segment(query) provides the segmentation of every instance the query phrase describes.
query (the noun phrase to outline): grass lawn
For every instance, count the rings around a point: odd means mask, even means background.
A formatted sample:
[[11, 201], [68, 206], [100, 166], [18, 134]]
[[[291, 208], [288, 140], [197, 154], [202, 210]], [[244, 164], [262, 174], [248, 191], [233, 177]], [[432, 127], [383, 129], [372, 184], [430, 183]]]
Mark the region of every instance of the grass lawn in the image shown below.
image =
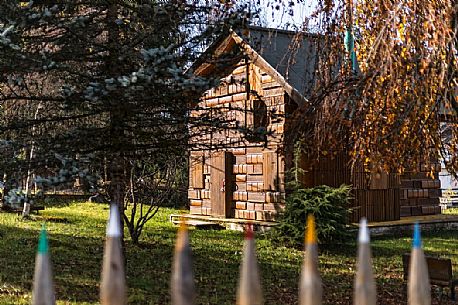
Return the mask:
[[[30, 304], [32, 280], [37, 239], [41, 223], [46, 219], [49, 235], [58, 304], [98, 304], [98, 291], [105, 229], [108, 210], [104, 205], [87, 203], [81, 204], [75, 203], [64, 207], [47, 208], [34, 220], [23, 221], [14, 214], [0, 214], [0, 304]], [[169, 280], [176, 229], [168, 221], [168, 215], [178, 211], [164, 208], [147, 227], [142, 237], [142, 247], [134, 246], [127, 240], [127, 272], [129, 291], [129, 304], [170, 304]], [[195, 276], [198, 298], [196, 304], [211, 304], [218, 305], [235, 304], [235, 295], [243, 238], [240, 232], [203, 230], [190, 230], [193, 251]], [[275, 247], [265, 238], [258, 236], [257, 248], [266, 305], [297, 304], [297, 289], [302, 253], [296, 250]], [[403, 237], [373, 238], [374, 263], [380, 304], [406, 304], [402, 273], [401, 254], [410, 250], [410, 231]], [[320, 251], [320, 267], [324, 284], [324, 304], [352, 304], [352, 289], [355, 266], [356, 244], [351, 243]], [[427, 254], [443, 256], [452, 258], [456, 275], [458, 272], [458, 231], [424, 232], [424, 244]], [[438, 304], [438, 293], [433, 293], [433, 304]], [[440, 304], [454, 304], [446, 299]]]

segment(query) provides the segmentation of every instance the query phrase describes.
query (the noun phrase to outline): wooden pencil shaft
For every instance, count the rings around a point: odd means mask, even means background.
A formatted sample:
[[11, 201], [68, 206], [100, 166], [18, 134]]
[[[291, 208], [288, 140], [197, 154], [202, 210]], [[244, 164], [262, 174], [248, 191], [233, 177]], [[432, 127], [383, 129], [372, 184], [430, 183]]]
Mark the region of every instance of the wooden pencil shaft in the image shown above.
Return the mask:
[[358, 248], [358, 252], [357, 271], [355, 279], [354, 305], [376, 305], [376, 286], [372, 268], [372, 262], [370, 246], [368, 243], [360, 243]]
[[180, 231], [177, 240], [172, 272], [171, 293], [172, 305], [193, 305], [195, 300], [195, 295], [194, 278], [192, 268], [191, 248], [190, 249], [187, 231]]
[[431, 295], [427, 265], [425, 257], [422, 248], [413, 248], [411, 255], [410, 266], [408, 281], [408, 305], [431, 305]]
[[299, 290], [299, 305], [322, 305], [322, 281], [318, 269], [318, 259], [317, 244], [310, 244], [306, 246], [306, 250], [304, 256], [304, 260], [301, 275]]
[[263, 305], [262, 291], [260, 282], [259, 271], [255, 254], [255, 245], [254, 240], [250, 239], [245, 240], [243, 263], [242, 261], [240, 278], [237, 295], [237, 305]]
[[124, 267], [124, 262], [122, 252], [120, 237], [107, 237], [106, 241], [102, 273], [102, 278], [100, 291], [101, 305], [126, 305], [126, 289]]
[[33, 286], [32, 299], [32, 305], [54, 305], [55, 301], [54, 288], [52, 278], [52, 273], [50, 259], [48, 254], [42, 254], [38, 253], [36, 257], [35, 269]]

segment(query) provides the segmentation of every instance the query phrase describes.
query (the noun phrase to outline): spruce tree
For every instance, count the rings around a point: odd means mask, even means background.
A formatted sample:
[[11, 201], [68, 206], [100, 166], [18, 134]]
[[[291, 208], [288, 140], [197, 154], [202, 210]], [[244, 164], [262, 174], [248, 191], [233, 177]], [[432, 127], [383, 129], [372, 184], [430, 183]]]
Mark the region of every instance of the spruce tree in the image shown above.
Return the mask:
[[[1, 162], [1, 172], [11, 180], [21, 163], [21, 179], [32, 174], [49, 178], [38, 179], [38, 183], [55, 185], [76, 177], [92, 177], [91, 183], [103, 177], [104, 183], [99, 185], [107, 195], [108, 200], [117, 204], [123, 216], [125, 196], [133, 181], [145, 181], [145, 171], [159, 175], [178, 169], [176, 162], [184, 162], [185, 145], [193, 135], [186, 131], [191, 124], [199, 124], [199, 121], [188, 122], [188, 105], [205, 90], [214, 84], [215, 80], [195, 77], [189, 67], [205, 47], [227, 29], [245, 21], [245, 14], [236, 11], [244, 7], [218, 10], [218, 6], [225, 6], [218, 2], [205, 6], [200, 1], [104, 0], [87, 1], [77, 0], [18, 2], [14, 0], [5, 0], [0, 3], [0, 129], [1, 150], [10, 154]], [[29, 213], [27, 201], [24, 205], [24, 216]], [[140, 169], [143, 178], [132, 174]], [[136, 223], [125, 215], [124, 220]], [[147, 219], [151, 215], [141, 215]]]

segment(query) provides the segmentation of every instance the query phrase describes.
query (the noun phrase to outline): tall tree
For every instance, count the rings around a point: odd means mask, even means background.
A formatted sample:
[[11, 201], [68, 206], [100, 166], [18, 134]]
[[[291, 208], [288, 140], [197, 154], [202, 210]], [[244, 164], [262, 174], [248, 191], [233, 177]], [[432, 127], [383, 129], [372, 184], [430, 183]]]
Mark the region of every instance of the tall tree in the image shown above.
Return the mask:
[[[455, 0], [435, 1], [373, 0], [318, 0], [315, 12], [310, 16], [309, 23], [314, 31], [322, 35], [317, 53], [319, 64], [315, 74], [315, 88], [309, 98], [310, 103], [297, 110], [298, 126], [312, 143], [313, 153], [324, 153], [345, 148], [351, 152], [354, 162], [359, 161], [381, 169], [397, 171], [414, 168], [422, 161], [430, 165], [441, 157], [447, 157], [449, 167], [454, 171], [458, 170], [457, 152], [458, 134], [456, 130], [457, 107], [457, 27], [456, 22], [458, 6]], [[449, 126], [449, 141], [445, 142], [440, 129], [444, 121], [454, 121]]]
[[[63, 0], [55, 4], [47, 1], [20, 2], [7, 0], [0, 3], [0, 69], [0, 105], [3, 109], [0, 130], [0, 138], [6, 139], [10, 135], [13, 142], [29, 154], [29, 165], [36, 170], [57, 168], [54, 155], [60, 156], [65, 167], [51, 183], [64, 181], [68, 177], [79, 175], [79, 166], [67, 158], [91, 159], [93, 169], [101, 175], [104, 168], [109, 184], [103, 184], [110, 201], [118, 205], [121, 215], [125, 214], [124, 197], [132, 187], [132, 175], [138, 168], [168, 171], [159, 164], [167, 156], [183, 155], [183, 147], [193, 135], [185, 131], [189, 125], [200, 122], [187, 120], [188, 103], [199, 96], [214, 80], [195, 77], [188, 68], [204, 48], [229, 26], [236, 26], [247, 18], [242, 7], [216, 11], [215, 5], [224, 8], [226, 4], [214, 3], [210, 6], [203, 5], [201, 1], [106, 0], [86, 1]], [[38, 109], [39, 104], [41, 109], [39, 115], [29, 109]], [[131, 219], [124, 215], [123, 219], [132, 223]], [[174, 162], [164, 162], [173, 167]], [[51, 182], [48, 178], [40, 182]]]

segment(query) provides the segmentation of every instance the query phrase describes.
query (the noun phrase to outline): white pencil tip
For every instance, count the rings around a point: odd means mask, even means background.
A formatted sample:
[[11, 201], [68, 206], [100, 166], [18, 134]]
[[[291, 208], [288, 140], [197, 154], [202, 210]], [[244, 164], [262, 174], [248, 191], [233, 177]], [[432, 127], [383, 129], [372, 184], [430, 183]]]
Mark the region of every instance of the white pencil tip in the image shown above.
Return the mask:
[[366, 218], [361, 218], [359, 228], [359, 234], [358, 239], [359, 243], [369, 243], [370, 241], [369, 231], [367, 226], [367, 222]]
[[118, 208], [116, 205], [112, 204], [110, 206], [110, 213], [108, 222], [107, 231], [106, 233], [108, 237], [121, 237], [120, 218]]

